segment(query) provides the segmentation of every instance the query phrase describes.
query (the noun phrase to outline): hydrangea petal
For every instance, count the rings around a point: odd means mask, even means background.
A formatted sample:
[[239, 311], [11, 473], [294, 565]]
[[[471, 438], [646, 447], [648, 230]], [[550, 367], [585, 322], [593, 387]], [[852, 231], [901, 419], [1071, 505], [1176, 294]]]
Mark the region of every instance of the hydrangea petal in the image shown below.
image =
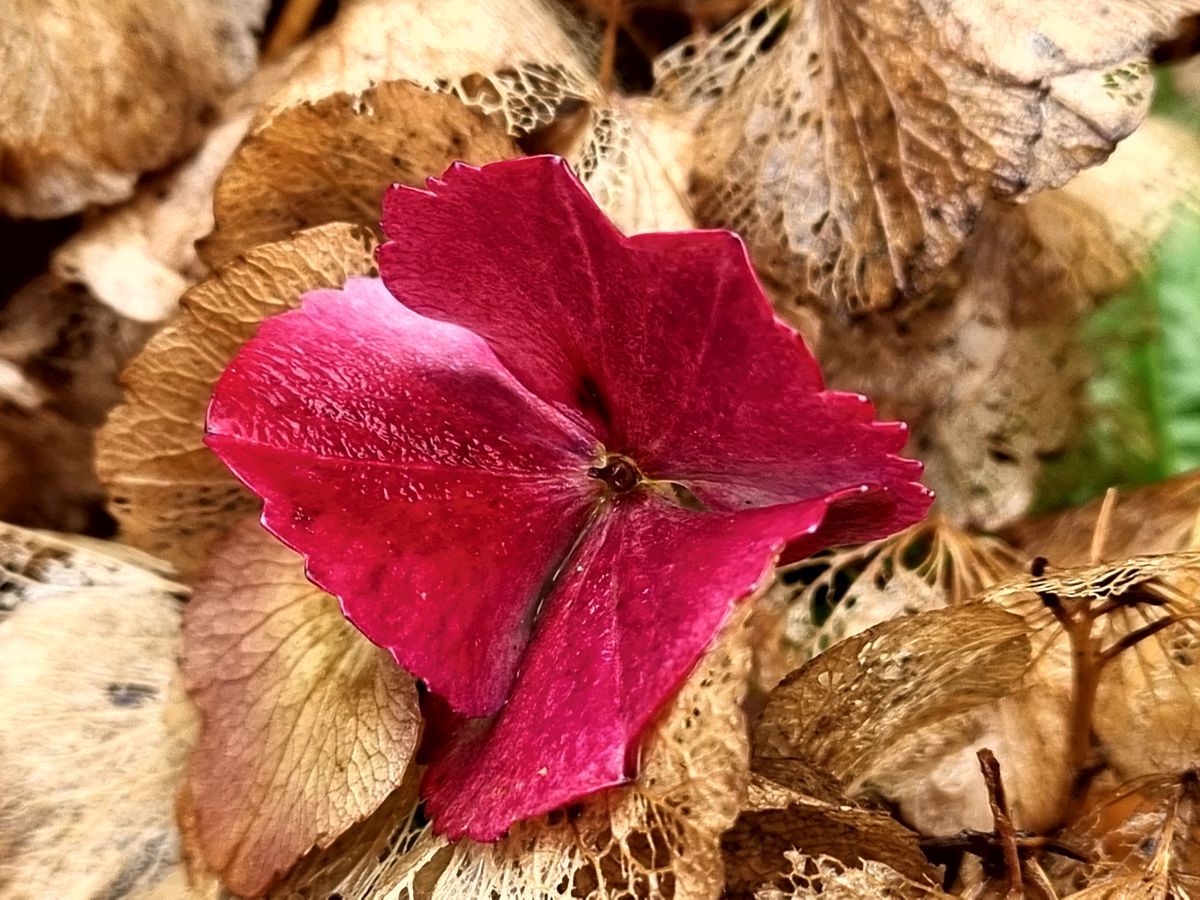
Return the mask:
[[[826, 391], [818, 366], [799, 336], [775, 317], [738, 236], [720, 231], [620, 236], [560, 159], [532, 156], [477, 168], [457, 164], [424, 191], [397, 185], [385, 198], [383, 225], [390, 240], [378, 250], [382, 276], [395, 295], [421, 313], [462, 324], [484, 337], [514, 374], [539, 395], [582, 413], [609, 449], [635, 458], [647, 476], [681, 482], [712, 509], [734, 510], [817, 498], [852, 487], [869, 486], [867, 496], [855, 495], [855, 515], [832, 516], [826, 534], [830, 544], [878, 537], [921, 518], [931, 498], [918, 483], [920, 465], [896, 456], [908, 437], [904, 425], [874, 422], [874, 408], [860, 395]], [[842, 519], [857, 526], [846, 531], [833, 526]]]
[[599, 484], [583, 475], [597, 453], [593, 440], [563, 416], [525, 391], [503, 368], [482, 340], [461, 328], [421, 317], [398, 304], [376, 279], [352, 279], [343, 290], [307, 294], [301, 309], [267, 320], [222, 376], [209, 409], [207, 442], [228, 466], [265, 499], [264, 523], [275, 535], [306, 555], [311, 578], [341, 599], [347, 616], [371, 639], [391, 650], [401, 664], [465, 715], [494, 713], [508, 694], [543, 588], [583, 527]]
[[543, 813], [629, 779], [636, 771], [637, 738], [693, 667], [736, 602], [750, 594], [770, 574], [775, 556], [790, 541], [817, 530], [826, 508], [821, 500], [734, 513], [695, 513], [646, 492], [607, 504], [570, 559], [548, 600], [508, 703], [490, 723], [464, 722], [447, 740], [429, 767], [422, 790], [436, 830], [450, 837], [496, 840], [515, 820]]

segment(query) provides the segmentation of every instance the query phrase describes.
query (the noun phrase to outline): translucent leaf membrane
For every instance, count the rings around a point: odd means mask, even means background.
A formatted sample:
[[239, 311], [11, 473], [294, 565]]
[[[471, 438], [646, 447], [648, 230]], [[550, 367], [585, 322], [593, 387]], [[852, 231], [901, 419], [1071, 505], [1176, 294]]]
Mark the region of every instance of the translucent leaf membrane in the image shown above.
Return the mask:
[[225, 267], [185, 296], [180, 317], [154, 337], [124, 373], [127, 401], [115, 409], [98, 436], [97, 465], [125, 541], [174, 563], [185, 578], [193, 577], [206, 558], [209, 546], [256, 504], [203, 445], [203, 417], [217, 377], [265, 316], [295, 306], [304, 290], [342, 284], [348, 276], [371, 272], [374, 264], [370, 234], [354, 226], [334, 224], [258, 248]]
[[748, 776], [746, 727], [742, 706], [750, 680], [752, 631], [745, 628], [750, 604], [730, 622], [651, 730], [641, 750], [641, 774], [631, 786], [610, 790], [537, 820], [520, 823], [497, 844], [478, 844], [466, 839], [450, 844], [434, 835], [416, 806], [415, 784], [391, 797], [376, 815], [325, 851], [306, 859], [272, 897], [323, 898], [336, 894], [348, 900], [368, 900], [380, 896], [450, 900], [466, 897], [501, 897], [516, 900], [554, 900], [563, 896], [602, 900], [665, 896], [687, 900], [714, 897], [724, 884], [718, 841], [743, 804]]
[[1026, 561], [1023, 555], [1000, 539], [972, 534], [959, 529], [941, 517], [936, 516], [883, 540], [832, 550], [782, 569], [773, 593], [788, 610], [787, 636], [798, 665], [834, 644], [888, 619], [966, 603], [979, 591], [1018, 572]]
[[1013, 693], [1024, 678], [1032, 659], [1028, 627], [1020, 617], [988, 605], [973, 603], [884, 622], [837, 644], [793, 672], [772, 692], [753, 733], [755, 761], [796, 756], [824, 769], [855, 791], [893, 761], [896, 743], [920, 729]]
[[1197, 838], [1197, 827], [1200, 823], [1200, 796], [1195, 768], [1172, 774], [1164, 774], [1138, 779], [1101, 793], [1097, 799], [1064, 833], [1063, 840], [1087, 853], [1089, 860], [1082, 863], [1063, 859], [1055, 861], [1049, 871], [1062, 896], [1077, 900], [1118, 900], [1165, 897], [1192, 897], [1200, 890], [1200, 842]]
[[884, 863], [873, 860], [866, 860], [856, 867], [829, 856], [812, 857], [797, 849], [786, 853], [790, 866], [784, 887], [764, 887], [754, 893], [753, 900], [808, 900], [817, 897], [841, 900], [946, 900], [952, 896], [930, 886], [913, 881]]
[[1145, 57], [1156, 39], [1167, 36], [1193, 3], [1124, 0], [1081, 24], [1066, 2], [1027, 8], [1016, 2], [963, 0], [936, 14], [907, 0], [822, 3], [766, 0], [721, 31], [678, 47], [658, 68], [672, 90], [712, 103], [697, 139], [696, 194], [700, 221], [733, 228], [746, 236], [766, 271], [799, 294], [815, 295], [828, 308], [858, 311], [888, 307], [898, 295], [922, 293], [957, 255], [990, 196], [1025, 195], [1064, 183], [1081, 168], [1098, 163], [1141, 122], [1148, 109], [1153, 85]]
[[0, 887], [7, 898], [37, 898], [51, 896], [216, 897], [218, 885], [205, 879], [190, 881], [183, 865], [174, 801], [196, 722], [182, 694], [177, 667], [181, 602], [187, 590], [160, 577], [135, 556], [114, 556], [74, 539], [0, 525], [0, 610], [0, 687], [5, 699], [0, 708]]
[[218, 265], [260, 244], [281, 240], [302, 229], [331, 222], [350, 222], [378, 231], [381, 197], [394, 182], [422, 185], [425, 178], [458, 159], [478, 164], [515, 156], [518, 149], [499, 127], [449, 95], [433, 93], [407, 81], [392, 81], [367, 87], [358, 93], [339, 92], [287, 106], [258, 124], [221, 174], [213, 200], [216, 229], [202, 242], [201, 251], [209, 265]]

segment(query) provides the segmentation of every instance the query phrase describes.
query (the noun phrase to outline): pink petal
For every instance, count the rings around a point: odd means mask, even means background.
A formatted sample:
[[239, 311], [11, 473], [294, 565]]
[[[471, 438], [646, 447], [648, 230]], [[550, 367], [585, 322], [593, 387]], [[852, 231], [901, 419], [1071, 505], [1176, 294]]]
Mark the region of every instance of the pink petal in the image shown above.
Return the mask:
[[775, 318], [738, 237], [719, 231], [621, 236], [560, 159], [533, 156], [476, 168], [457, 163], [424, 191], [397, 185], [385, 197], [383, 226], [391, 240], [378, 251], [382, 275], [393, 294], [419, 312], [460, 324], [484, 336], [513, 374], [538, 395], [580, 413], [609, 450], [630, 455], [650, 477], [681, 482], [711, 509], [732, 510], [812, 499], [866, 485], [849, 513], [831, 515], [822, 546], [882, 536], [921, 518], [932, 500], [918, 483], [920, 464], [895, 456], [908, 438], [903, 425], [874, 422], [874, 409], [862, 396], [826, 391], [818, 367], [798, 335]]
[[570, 559], [549, 600], [508, 703], [490, 724], [466, 723], [431, 764], [422, 789], [436, 830], [452, 838], [463, 836], [485, 841], [499, 838], [515, 820], [543, 813], [629, 779], [636, 771], [637, 739], [650, 721], [687, 676], [736, 601], [750, 594], [769, 572], [776, 553], [788, 542], [817, 528], [826, 507], [821, 500], [738, 513], [694, 513], [672, 505], [652, 494], [621, 497], [607, 507]]
[[342, 290], [307, 294], [301, 309], [267, 320], [220, 379], [208, 414], [208, 443], [238, 476], [265, 499], [264, 524], [285, 542], [306, 555], [311, 580], [341, 598], [347, 616], [371, 639], [391, 650], [401, 664], [465, 715], [491, 714], [504, 702], [527, 641], [539, 596], [584, 525], [599, 485], [585, 475], [597, 451], [592, 438], [524, 389], [506, 372], [484, 342], [463, 328], [419, 317], [396, 302], [376, 279], [354, 279]]

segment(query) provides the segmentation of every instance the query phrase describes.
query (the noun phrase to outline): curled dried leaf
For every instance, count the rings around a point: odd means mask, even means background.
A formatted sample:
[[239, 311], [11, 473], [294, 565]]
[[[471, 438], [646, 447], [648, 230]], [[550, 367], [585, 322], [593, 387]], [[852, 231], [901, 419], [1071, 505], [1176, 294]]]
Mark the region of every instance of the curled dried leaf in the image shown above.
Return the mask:
[[201, 251], [208, 264], [216, 266], [259, 244], [280, 240], [301, 229], [336, 221], [356, 223], [378, 231], [381, 198], [389, 185], [399, 182], [418, 186], [456, 160], [480, 164], [517, 155], [517, 147], [495, 124], [449, 95], [429, 92], [410, 82], [395, 81], [376, 85], [357, 94], [337, 92], [313, 101], [303, 101], [273, 114], [255, 128], [221, 175], [214, 197], [216, 229], [202, 244]]
[[696, 183], [698, 210], [702, 222], [725, 225], [745, 234], [770, 275], [843, 311], [886, 308], [898, 294], [917, 294], [932, 286], [940, 271], [956, 257], [989, 196], [1024, 195], [1062, 184], [1082, 168], [1099, 162], [1146, 116], [1153, 87], [1146, 56], [1155, 39], [1170, 35], [1179, 17], [1198, 8], [1189, 0], [1120, 0], [1081, 20], [1068, 1], [1029, 5], [1013, 0], [958, 0], [937, 11], [917, 0], [818, 3], [807, 0], [764, 0], [724, 30], [674, 50], [663, 73], [695, 99], [718, 95], [698, 136]]
[[833, 646], [789, 675], [771, 694], [753, 734], [755, 768], [762, 759], [799, 757], [825, 769], [846, 783], [851, 793], [871, 777], [875, 769], [886, 764], [894, 743], [919, 729], [1014, 692], [1024, 677], [1032, 660], [1028, 627], [1020, 617], [979, 602], [884, 622]]
[[1165, 554], [1196, 547], [1200, 531], [1200, 473], [1188, 473], [1157, 484], [1121, 491], [1108, 512], [1104, 512], [1105, 501], [1101, 498], [1082, 506], [1016, 522], [1006, 532], [1006, 536], [1031, 557], [1042, 556], [1058, 567], [1080, 566], [1100, 561], [1092, 558], [1094, 550], [1099, 550], [1102, 559], [1119, 559], [1134, 556]]
[[255, 508], [255, 501], [203, 445], [203, 416], [216, 379], [263, 318], [296, 306], [303, 291], [342, 285], [348, 277], [373, 271], [373, 242], [369, 233], [357, 226], [331, 223], [258, 248], [227, 265], [183, 297], [181, 316], [152, 339], [124, 373], [128, 400], [115, 409], [98, 437], [98, 467], [124, 538], [135, 546], [176, 563], [184, 577], [192, 577], [204, 560], [209, 546], [246, 512]]
[[0, 797], [0, 893], [17, 899], [59, 896], [216, 897], [216, 883], [191, 883], [184, 872], [173, 803], [194, 726], [193, 715], [179, 688], [176, 660], [182, 589], [131, 561], [79, 546], [72, 540], [0, 525], [0, 571], [4, 572], [0, 624]]
[[646, 739], [637, 781], [629, 786], [605, 791], [581, 803], [537, 820], [517, 823], [507, 837], [492, 845], [463, 840], [451, 845], [414, 819], [415, 791], [385, 805], [377, 815], [327, 851], [302, 865], [276, 895], [291, 898], [317, 898], [336, 893], [348, 900], [365, 900], [378, 896], [456, 900], [466, 897], [502, 897], [513, 900], [553, 900], [565, 896], [597, 900], [635, 900], [642, 897], [672, 896], [678, 900], [716, 897], [724, 882], [718, 841], [743, 805], [748, 776], [745, 725], [742, 703], [750, 680], [752, 631], [745, 627], [751, 604], [747, 602], [728, 624]]
[[0, 61], [6, 76], [0, 88], [0, 154], [4, 160], [5, 177], [0, 185], [0, 208], [14, 216], [55, 217], [76, 212], [93, 203], [110, 204], [130, 197], [139, 174], [161, 168], [196, 146], [220, 99], [255, 69], [257, 52], [253, 32], [261, 23], [267, 7], [265, 0], [113, 0], [109, 2], [21, 0], [8, 5], [0, 48]]
[[553, 120], [564, 100], [594, 98], [593, 68], [579, 38], [586, 28], [561, 5], [547, 0], [461, 0], [450, 5], [432, 0], [354, 0], [343, 5], [334, 23], [311, 43], [290, 83], [265, 106], [265, 117], [302, 102], [317, 100], [338, 92], [356, 94], [384, 81], [405, 80], [450, 93], [498, 120], [508, 135], [523, 135]]
[[184, 620], [182, 665], [188, 690], [202, 716], [202, 730], [190, 756], [188, 786], [196, 839], [204, 863], [241, 896], [258, 896], [312, 846], [329, 846], [343, 831], [370, 815], [401, 782], [421, 732], [415, 683], [384, 650], [370, 644], [343, 616], [336, 600], [307, 582], [300, 559], [250, 519], [214, 547], [207, 575], [198, 581]]

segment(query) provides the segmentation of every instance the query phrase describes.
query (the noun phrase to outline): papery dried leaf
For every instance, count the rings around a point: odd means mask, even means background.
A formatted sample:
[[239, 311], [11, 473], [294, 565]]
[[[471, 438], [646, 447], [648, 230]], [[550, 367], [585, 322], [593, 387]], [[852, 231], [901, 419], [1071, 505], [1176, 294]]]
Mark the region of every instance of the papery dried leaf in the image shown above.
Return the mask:
[[811, 857], [796, 849], [785, 854], [791, 866], [786, 888], [770, 887], [755, 892], [754, 900], [860, 900], [948, 900], [951, 896], [932, 886], [915, 882], [883, 863], [868, 859], [859, 866], [849, 866], [831, 857]]
[[218, 177], [246, 133], [255, 108], [280, 85], [290, 68], [285, 62], [262, 69], [221, 105], [220, 117], [193, 155], [174, 169], [143, 184], [130, 202], [91, 222], [56, 251], [51, 262], [52, 271], [71, 286], [84, 289], [125, 318], [138, 323], [158, 324], [167, 320], [175, 312], [181, 293], [209, 272], [197, 256], [194, 244], [211, 230], [213, 219], [213, 191]]
[[1054, 873], [1060, 883], [1075, 886], [1082, 882], [1089, 886], [1065, 896], [1072, 900], [1159, 900], [1200, 896], [1200, 800], [1194, 768], [1179, 775], [1159, 775], [1127, 783], [1084, 812], [1064, 833], [1064, 840], [1088, 853], [1091, 863], [1084, 865], [1060, 861]]
[[800, 847], [807, 856], [829, 857], [848, 868], [859, 867], [867, 860], [879, 861], [914, 881], [932, 886], [939, 879], [921, 851], [917, 835], [883, 812], [861, 808], [846, 799], [833, 804], [780, 789], [758, 779], [752, 780], [747, 807], [721, 839], [726, 871], [725, 897], [748, 899], [769, 886], [786, 891], [791, 873], [789, 854]]
[[1031, 229], [1025, 209], [994, 206], [984, 212], [960, 262], [941, 287], [921, 303], [844, 323], [827, 316], [818, 352], [832, 386], [860, 389], [876, 400], [884, 413], [910, 423], [915, 454], [925, 462], [927, 479], [938, 496], [938, 509], [954, 523], [993, 530], [1024, 514], [1033, 500], [1043, 457], [1064, 447], [1074, 430], [1085, 369], [1073, 339], [1080, 315], [1090, 304], [1079, 283]]
[[[492, 845], [462, 840], [451, 845], [412, 824], [410, 808], [385, 809], [359, 833], [351, 832], [324, 857], [302, 866], [276, 896], [291, 898], [323, 898], [335, 892], [347, 900], [368, 900], [380, 896], [417, 900], [458, 900], [469, 897], [500, 897], [506, 900], [557, 900], [563, 896], [595, 900], [639, 900], [644, 897], [673, 897], [677, 900], [704, 900], [717, 896], [724, 882], [718, 840], [743, 805], [748, 775], [746, 730], [742, 707], [750, 676], [752, 632], [745, 627], [749, 603], [730, 622], [654, 726], [643, 745], [641, 773], [632, 785], [607, 791], [542, 819], [517, 824], [506, 838]], [[392, 815], [392, 828], [379, 818]]]
[[[1145, 116], [1153, 89], [1146, 56], [1154, 40], [1170, 33], [1179, 17], [1198, 8], [1191, 0], [1126, 0], [1110, 3], [1082, 20], [1069, 2], [1025, 4], [1012, 0], [959, 0], [936, 10], [917, 0], [841, 0], [831, 3], [765, 0], [718, 34], [674, 50], [665, 73], [694, 93], [719, 94], [698, 137], [697, 194], [700, 221], [731, 227], [746, 235], [759, 262], [773, 277], [842, 311], [887, 307], [896, 295], [923, 292], [957, 255], [989, 195], [1022, 195], [1062, 184], [1083, 167], [1101, 161]], [[704, 68], [714, 60], [723, 81], [679, 71], [689, 65]], [[752, 59], [745, 69], [729, 69], [730, 56]]]
[[0, 674], [0, 893], [7, 897], [216, 897], [215, 883], [190, 884], [183, 870], [173, 801], [194, 727], [193, 716], [179, 689], [176, 662], [180, 608], [184, 589], [127, 560], [80, 547], [71, 540], [0, 525], [0, 611]]
[[1160, 483], [1121, 491], [1107, 516], [1102, 516], [1103, 498], [1086, 505], [1017, 522], [1006, 530], [1006, 537], [1020, 547], [1029, 557], [1042, 556], [1058, 567], [1080, 566], [1099, 561], [1091, 559], [1098, 535], [1101, 559], [1118, 559], [1134, 556], [1165, 554], [1200, 546], [1200, 473], [1188, 473]]
[[453, 97], [430, 92], [406, 81], [386, 82], [353, 94], [340, 92], [287, 107], [258, 124], [221, 175], [214, 198], [216, 229], [200, 248], [208, 264], [218, 265], [258, 244], [280, 240], [301, 229], [334, 221], [351, 222], [378, 230], [382, 193], [394, 182], [423, 186], [424, 179], [456, 160], [483, 163], [519, 155], [516, 147], [498, 126]]
[[182, 665], [188, 690], [202, 716], [202, 730], [190, 757], [188, 785], [196, 838], [203, 862], [239, 895], [257, 896], [313, 846], [327, 846], [348, 828], [370, 815], [401, 781], [417, 743], [421, 721], [414, 682], [386, 652], [372, 645], [345, 619], [335, 599], [313, 587], [305, 578], [300, 558], [269, 536], [254, 519], [245, 521], [214, 547], [207, 574], [198, 581], [184, 620]]
[[256, 504], [203, 445], [204, 415], [216, 378], [264, 317], [295, 306], [304, 290], [341, 284], [348, 276], [370, 272], [374, 266], [371, 234], [357, 226], [332, 223], [250, 251], [243, 259], [232, 262], [184, 296], [181, 317], [153, 338], [124, 373], [128, 400], [114, 410], [98, 439], [98, 466], [125, 541], [175, 563], [185, 577], [191, 577], [203, 563], [209, 545]]
[[1150, 118], [1121, 144], [1105, 163], [1082, 173], [1061, 190], [1061, 194], [1100, 214], [1111, 233], [1114, 244], [1135, 270], [1144, 269], [1150, 261], [1155, 248], [1181, 209], [1200, 211], [1200, 138], [1193, 129], [1157, 116]]
[[1019, 617], [987, 605], [975, 603], [884, 622], [831, 647], [788, 676], [773, 692], [753, 733], [754, 758], [799, 757], [823, 768], [852, 787], [870, 777], [874, 767], [886, 760], [894, 742], [918, 729], [1011, 693], [1019, 684], [1032, 661], [1028, 627]]
[[0, 152], [6, 177], [0, 183], [0, 207], [13, 216], [56, 217], [76, 212], [93, 203], [113, 203], [130, 197], [139, 174], [164, 167], [197, 144], [220, 99], [255, 69], [257, 52], [252, 31], [261, 24], [268, 4], [263, 0], [55, 0], [19, 0], [8, 5], [0, 48], [0, 64], [6, 76], [0, 89]]
[[883, 621], [938, 608], [967, 604], [979, 591], [1021, 570], [1025, 557], [999, 539], [965, 532], [938, 516], [877, 542], [836, 549], [783, 569], [776, 590], [789, 610], [788, 635], [800, 664], [844, 638], [853, 636]]
[[292, 80], [266, 107], [267, 117], [303, 101], [315, 101], [339, 92], [356, 94], [385, 81], [406, 80], [450, 93], [496, 118], [509, 135], [524, 135], [553, 120], [565, 99], [580, 100], [595, 97], [594, 67], [576, 35], [585, 27], [561, 5], [550, 0], [459, 0], [451, 5], [431, 0], [355, 0], [343, 4], [334, 23], [312, 42]]

